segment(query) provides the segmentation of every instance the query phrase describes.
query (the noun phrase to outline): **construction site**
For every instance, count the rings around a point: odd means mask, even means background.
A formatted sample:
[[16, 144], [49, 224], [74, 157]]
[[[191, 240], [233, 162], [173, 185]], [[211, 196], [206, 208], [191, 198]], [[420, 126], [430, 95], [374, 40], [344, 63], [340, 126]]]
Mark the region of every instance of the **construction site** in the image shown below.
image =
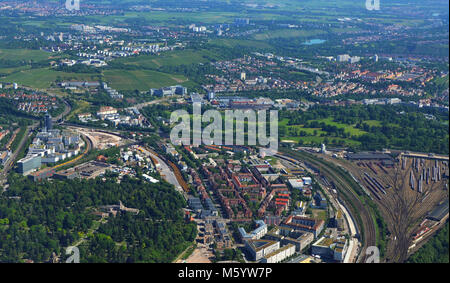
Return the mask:
[[394, 155], [382, 153], [369, 153], [347, 154], [345, 159], [335, 158], [328, 155], [321, 155], [324, 159], [339, 165], [349, 172], [365, 192], [378, 206], [389, 231], [384, 259], [385, 262], [404, 262], [407, 258], [413, 252], [448, 219], [448, 191], [449, 165], [448, 157], [422, 154], [412, 154], [407, 152]]
[[93, 148], [100, 149], [100, 150], [105, 149], [112, 147], [118, 147], [126, 144], [127, 140], [123, 138], [116, 134], [111, 133], [104, 131], [78, 127], [67, 127], [70, 129], [74, 130], [83, 135], [88, 137], [91, 140]]

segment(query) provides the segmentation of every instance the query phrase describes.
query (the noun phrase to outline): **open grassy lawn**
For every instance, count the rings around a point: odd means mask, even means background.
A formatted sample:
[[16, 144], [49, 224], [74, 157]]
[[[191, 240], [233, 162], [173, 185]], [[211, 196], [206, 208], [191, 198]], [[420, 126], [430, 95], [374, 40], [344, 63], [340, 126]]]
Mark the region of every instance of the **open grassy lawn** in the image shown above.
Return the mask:
[[[338, 142], [343, 141], [345, 145], [350, 146], [355, 146], [361, 143], [350, 138], [343, 138], [339, 137], [327, 136], [327, 132], [324, 131], [320, 128], [307, 128], [302, 125], [288, 125], [288, 119], [284, 118], [279, 122], [279, 126], [283, 126], [286, 128], [285, 133], [281, 138], [281, 141], [291, 140], [297, 142], [302, 141], [304, 145], [312, 144], [316, 144], [323, 143], [327, 139], [329, 143], [333, 144], [333, 141]], [[328, 125], [333, 125], [339, 128], [344, 128], [346, 133], [347, 132], [354, 136], [359, 136], [365, 134], [366, 132], [356, 128], [351, 125], [348, 125], [335, 122], [330, 118], [317, 120], [314, 121], [323, 122]], [[380, 123], [377, 121], [368, 121], [368, 124], [373, 125], [377, 125]], [[307, 136], [299, 136], [300, 131], [306, 132]]]
[[358, 129], [351, 125], [349, 125], [338, 123], [333, 121], [331, 117], [329, 117], [329, 118], [317, 120], [315, 120], [319, 122], [323, 122], [328, 125], [332, 125], [337, 127], [340, 128], [344, 128], [345, 130], [345, 132], [349, 132], [351, 135], [358, 136], [365, 134], [366, 134], [366, 132], [362, 130]]
[[322, 220], [326, 221], [327, 217], [327, 213], [326, 210], [322, 209], [312, 209], [313, 218], [321, 219]]
[[119, 90], [136, 90], [143, 91], [148, 90], [151, 88], [158, 88], [166, 86], [175, 85], [184, 83], [189, 80], [183, 76], [168, 74], [150, 70], [106, 70], [104, 73], [104, 80], [113, 88]]
[[[333, 125], [339, 128], [344, 128], [346, 132], [350, 133], [352, 135], [359, 136], [365, 134], [366, 132], [362, 130], [356, 128], [351, 125], [349, 125], [338, 123], [333, 121], [332, 118], [325, 118], [327, 119], [314, 120], [318, 122], [323, 122], [328, 125]], [[288, 119], [284, 119], [279, 122], [280, 127], [281, 126], [286, 126], [286, 133], [289, 133], [290, 129], [294, 129], [298, 131], [304, 131], [308, 134], [313, 134], [315, 130], [317, 134], [319, 137], [321, 134], [325, 134], [326, 132], [321, 130], [320, 128], [305, 128], [304, 125], [288, 125]], [[379, 121], [370, 121], [370, 120], [366, 122], [371, 126], [374, 125], [378, 126], [380, 125]]]

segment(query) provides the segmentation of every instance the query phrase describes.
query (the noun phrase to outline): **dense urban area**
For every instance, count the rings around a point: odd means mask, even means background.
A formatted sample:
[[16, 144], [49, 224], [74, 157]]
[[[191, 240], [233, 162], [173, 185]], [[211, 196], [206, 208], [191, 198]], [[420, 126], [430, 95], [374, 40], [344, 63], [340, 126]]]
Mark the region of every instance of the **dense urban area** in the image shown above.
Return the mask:
[[[380, 9], [369, 9], [364, 1], [286, 0], [177, 0], [81, 0], [79, 9], [71, 9], [62, 1], [0, 0], [0, 241], [0, 262], [61, 263], [70, 261], [69, 247], [78, 249], [81, 263], [370, 263], [373, 247], [379, 251], [378, 263], [449, 263], [448, 223], [449, 195], [449, 2], [444, 0], [405, 0], [381, 1]], [[206, 127], [211, 121], [207, 113], [218, 113], [219, 129], [213, 134], [222, 136], [228, 113], [262, 113], [265, 119], [277, 110], [277, 123], [276, 150], [270, 154], [265, 144], [252, 144], [250, 136], [257, 131], [249, 116], [241, 126], [246, 131], [244, 143], [221, 144], [213, 141], [194, 144], [196, 116], [203, 115], [198, 123]], [[172, 134], [178, 123], [172, 113], [185, 113], [187, 138], [174, 140]], [[231, 121], [232, 134], [239, 135], [237, 122]]]

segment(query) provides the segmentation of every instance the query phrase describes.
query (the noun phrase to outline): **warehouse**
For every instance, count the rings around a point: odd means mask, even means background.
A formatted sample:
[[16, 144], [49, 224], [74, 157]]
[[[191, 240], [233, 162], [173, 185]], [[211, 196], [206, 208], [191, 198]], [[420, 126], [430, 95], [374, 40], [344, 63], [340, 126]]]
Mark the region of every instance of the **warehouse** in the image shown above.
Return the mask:
[[393, 159], [390, 155], [381, 153], [376, 153], [362, 152], [360, 153], [348, 153], [345, 157], [349, 160], [355, 161], [356, 160], [386, 160], [393, 161]]
[[447, 216], [449, 211], [449, 201], [448, 199], [434, 209], [427, 217], [427, 219], [439, 222]]

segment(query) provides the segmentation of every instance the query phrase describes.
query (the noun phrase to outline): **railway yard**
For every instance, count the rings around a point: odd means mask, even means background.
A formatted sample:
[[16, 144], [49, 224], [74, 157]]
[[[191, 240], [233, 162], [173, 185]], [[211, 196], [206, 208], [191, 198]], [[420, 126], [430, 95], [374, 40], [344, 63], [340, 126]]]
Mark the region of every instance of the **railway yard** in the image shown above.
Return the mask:
[[[449, 173], [448, 158], [429, 155], [413, 155], [401, 153], [395, 159], [386, 154], [374, 154], [348, 155], [346, 159], [337, 158], [324, 154], [320, 154], [323, 159], [338, 165], [350, 173], [357, 181], [366, 193], [376, 204], [381, 213], [389, 231], [384, 259], [385, 262], [404, 262], [413, 250], [425, 239], [434, 232], [437, 228], [448, 216], [448, 179]], [[430, 215], [437, 206], [444, 205], [447, 199], [446, 216], [440, 217], [443, 219], [430, 219]]]
[[360, 256], [357, 262], [365, 262], [366, 248], [372, 246], [376, 245], [377, 238], [375, 224], [372, 216], [370, 207], [366, 205], [364, 197], [358, 194], [358, 184], [347, 174], [341, 169], [335, 166], [331, 163], [323, 160], [312, 154], [304, 152], [286, 149], [282, 149], [277, 157], [287, 158], [297, 162], [300, 160], [307, 166], [313, 168], [317, 172], [320, 177], [324, 177], [328, 180], [333, 180], [333, 189], [337, 190], [339, 200], [349, 211], [354, 221], [358, 235], [362, 244]]

